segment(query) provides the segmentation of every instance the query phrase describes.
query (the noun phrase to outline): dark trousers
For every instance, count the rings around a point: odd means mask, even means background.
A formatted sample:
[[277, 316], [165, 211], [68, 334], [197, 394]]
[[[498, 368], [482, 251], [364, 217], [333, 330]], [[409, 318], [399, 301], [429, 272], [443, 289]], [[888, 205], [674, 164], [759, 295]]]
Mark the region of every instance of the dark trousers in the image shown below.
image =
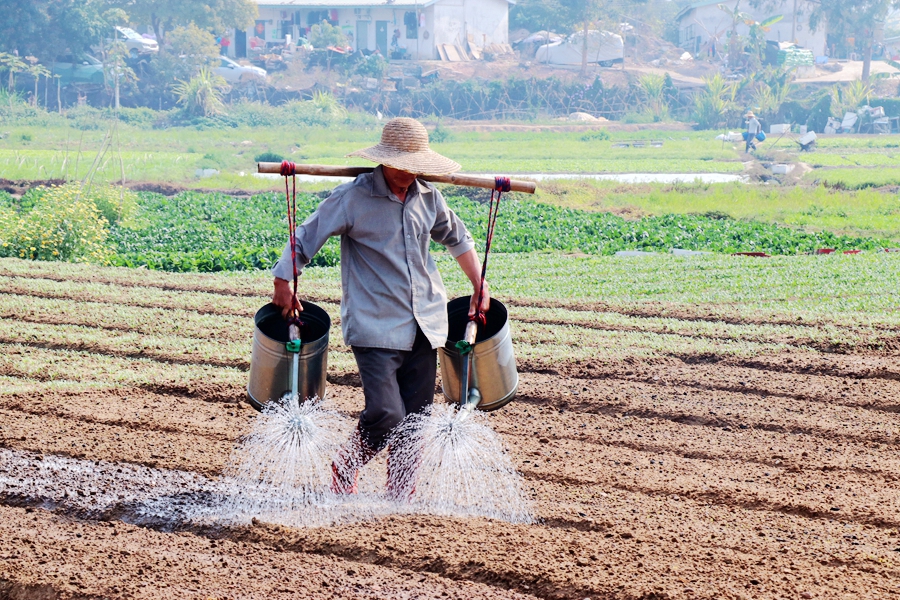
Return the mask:
[[384, 447], [391, 432], [407, 415], [422, 412], [433, 403], [436, 378], [436, 351], [419, 328], [412, 349], [408, 351], [353, 346], [352, 348], [359, 370], [365, 398], [365, 407], [360, 416], [359, 426], [363, 440], [373, 449], [380, 450]]

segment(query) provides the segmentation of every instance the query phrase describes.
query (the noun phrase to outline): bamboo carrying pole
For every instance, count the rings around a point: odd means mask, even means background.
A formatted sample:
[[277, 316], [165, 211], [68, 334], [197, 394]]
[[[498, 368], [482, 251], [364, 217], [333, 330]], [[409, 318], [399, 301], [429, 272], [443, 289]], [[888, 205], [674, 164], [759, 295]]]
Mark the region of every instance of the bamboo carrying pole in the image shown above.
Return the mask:
[[[295, 164], [295, 174], [335, 177], [355, 177], [361, 174], [373, 172], [374, 167], [346, 167], [325, 165], [303, 164]], [[442, 176], [419, 176], [424, 181], [490, 189], [495, 189], [496, 183], [494, 179], [489, 177], [460, 174], [451, 174]], [[527, 193], [532, 194], [536, 192], [536, 182], [516, 180], [510, 180], [510, 191]], [[281, 174], [281, 163], [262, 162], [258, 164], [258, 173]]]

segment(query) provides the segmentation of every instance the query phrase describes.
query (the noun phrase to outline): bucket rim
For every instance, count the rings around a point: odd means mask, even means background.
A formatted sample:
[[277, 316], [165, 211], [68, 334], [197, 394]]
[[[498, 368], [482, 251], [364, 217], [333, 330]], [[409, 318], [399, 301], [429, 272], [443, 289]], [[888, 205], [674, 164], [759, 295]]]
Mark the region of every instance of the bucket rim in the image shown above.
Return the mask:
[[[301, 300], [300, 303], [303, 309], [301, 316], [305, 314], [320, 322], [323, 327], [323, 334], [313, 339], [303, 341], [304, 346], [311, 345], [323, 340], [328, 340], [330, 333], [331, 323], [331, 319], [327, 312], [321, 307], [311, 302]], [[283, 321], [281, 317], [282, 308], [273, 303], [269, 302], [257, 310], [253, 317], [255, 332], [277, 344], [282, 344], [285, 342], [272, 337], [260, 329], [260, 323], [265, 320], [272, 317], [277, 317]]]
[[[489, 336], [481, 339], [477, 339], [473, 346], [477, 346], [495, 339], [502, 334], [509, 326], [510, 317], [508, 309], [505, 304], [495, 298], [491, 297], [489, 313], [500, 309], [504, 316], [504, 320], [497, 330]], [[451, 305], [455, 304], [458, 306], [468, 306], [471, 296], [460, 296], [447, 302], [448, 326], [451, 312]], [[455, 343], [460, 340], [451, 340], [448, 331], [448, 336], [444, 348], [451, 350], [456, 350]], [[454, 312], [459, 311], [458, 307], [454, 306]]]

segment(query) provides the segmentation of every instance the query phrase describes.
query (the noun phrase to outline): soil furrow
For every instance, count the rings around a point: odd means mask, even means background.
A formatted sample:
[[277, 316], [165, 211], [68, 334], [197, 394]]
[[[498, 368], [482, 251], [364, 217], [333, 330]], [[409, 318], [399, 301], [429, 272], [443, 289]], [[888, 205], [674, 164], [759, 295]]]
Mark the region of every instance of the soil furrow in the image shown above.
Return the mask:
[[99, 423], [91, 423], [48, 415], [34, 416], [6, 409], [0, 409], [3, 424], [0, 430], [0, 446], [11, 449], [114, 462], [118, 461], [169, 469], [188, 470], [212, 475], [220, 473], [233, 445], [233, 441], [204, 438], [200, 445], [195, 435], [178, 432], [163, 432]]
[[[611, 376], [607, 379], [622, 381], [638, 382], [661, 389], [670, 389], [674, 387], [713, 393], [720, 392], [758, 396], [763, 399], [770, 398], [824, 403], [830, 405], [841, 405], [891, 413], [895, 413], [899, 411], [897, 404], [889, 404], [885, 405], [875, 404], [862, 393], [857, 395], [862, 397], [850, 398], [845, 392], [838, 392], [834, 395], [828, 396], [807, 391], [803, 393], [791, 393], [764, 387], [758, 387], [754, 384], [726, 382], [718, 384], [714, 383], [704, 383], [689, 379], [669, 375], [665, 382], [660, 382], [658, 377], [633, 377]], [[837, 384], [843, 386], [844, 382], [839, 380]], [[765, 376], [759, 383], [765, 384]], [[774, 383], [769, 377], [769, 384]]]
[[243, 297], [219, 296], [214, 294], [196, 293], [189, 294], [134, 287], [123, 287], [105, 284], [81, 284], [67, 283], [49, 282], [38, 280], [18, 278], [6, 278], [0, 275], [0, 291], [21, 295], [35, 296], [40, 298], [76, 301], [115, 302], [126, 305], [141, 306], [149, 308], [176, 308], [186, 310], [193, 310], [202, 313], [252, 317], [258, 308], [269, 300], [264, 297], [256, 299]]
[[[236, 280], [244, 285], [224, 283], [221, 275], [194, 273], [173, 273], [140, 269], [114, 268], [93, 268], [85, 269], [83, 274], [59, 275], [53, 263], [45, 265], [31, 261], [19, 261], [24, 268], [17, 269], [15, 260], [6, 259], [0, 266], [0, 276], [26, 279], [45, 280], [60, 283], [104, 284], [112, 286], [152, 289], [168, 292], [181, 292], [240, 297], [262, 298], [271, 294], [271, 277], [261, 272], [225, 274], [227, 279]], [[323, 293], [317, 296], [309, 295], [309, 299], [314, 302], [338, 303], [340, 299], [340, 285], [312, 284], [317, 287], [334, 287], [338, 293]], [[78, 268], [69, 263], [66, 268]], [[189, 283], [193, 281], [204, 283]]]
[[[153, 308], [192, 310], [200, 314], [210, 314], [241, 317], [252, 316], [256, 309], [270, 301], [271, 294], [249, 294], [243, 295], [225, 294], [199, 289], [183, 290], [178, 288], [146, 286], [139, 284], [124, 284], [86, 279], [80, 280], [19, 277], [7, 278], [0, 275], [0, 293], [24, 295], [51, 300], [60, 300], [76, 302], [90, 301], [111, 303], [119, 298], [127, 301], [117, 303], [123, 306], [133, 306]], [[314, 290], [304, 289], [303, 299], [325, 306], [339, 306], [340, 297], [322, 296], [316, 294]], [[152, 300], [145, 300], [136, 291], [144, 291], [146, 296], [161, 302], [157, 305], [151, 304]], [[39, 284], [43, 282], [64, 284], [57, 287]], [[254, 298], [256, 307], [245, 301]], [[238, 302], [221, 301], [236, 298]], [[184, 303], [186, 298], [195, 302]], [[205, 302], [198, 305], [200, 298]]]
[[[824, 318], [811, 320], [807, 319], [798, 320], [797, 316], [775, 316], [771, 315], [759, 316], [744, 315], [736, 316], [733, 311], [729, 312], [722, 310], [723, 304], [713, 304], [697, 303], [688, 305], [664, 303], [651, 301], [621, 305], [610, 304], [605, 302], [587, 302], [560, 300], [503, 300], [508, 306], [550, 309], [561, 309], [569, 311], [590, 313], [601, 312], [617, 313], [623, 316], [637, 318], [668, 318], [688, 322], [723, 323], [729, 325], [795, 326], [799, 324], [813, 327], [823, 325], [836, 328], [855, 330], [858, 325], [837, 323]], [[882, 330], [900, 332], [900, 327], [887, 325]]]
[[[40, 337], [48, 341], [24, 340], [16, 334], [0, 334], [0, 344], [15, 344], [30, 348], [55, 351], [72, 351], [126, 359], [138, 359], [173, 365], [237, 369], [244, 372], [249, 371], [250, 363], [248, 359], [216, 359], [217, 352], [215, 346], [207, 346], [204, 340], [183, 338], [183, 346], [194, 344], [192, 348], [182, 350], [183, 354], [203, 353], [197, 358], [175, 354], [171, 351], [159, 350], [152, 348], [144, 348], [128, 351], [116, 346], [129, 346], [120, 337], [112, 339], [108, 343], [88, 341], [84, 339], [73, 341], [71, 335], [68, 342], [60, 342], [53, 336], [48, 333]], [[335, 369], [347, 368], [352, 355], [349, 349], [331, 348], [329, 352], [330, 361], [329, 366], [334, 365]], [[143, 338], [144, 343], [148, 342], [147, 338]]]
[[891, 381], [900, 381], [900, 373], [896, 354], [884, 357], [873, 357], [867, 356], [853, 357], [831, 356], [825, 357], [808, 356], [789, 358], [769, 357], [763, 356], [737, 360], [729, 359], [728, 361], [743, 367], [768, 372], [777, 372], [789, 374], [805, 375], [816, 374], [829, 375], [851, 379], [881, 379]]
[[546, 446], [521, 438], [515, 446], [523, 453], [531, 453], [531, 459], [520, 467], [533, 485], [540, 483], [539, 493], [549, 483], [608, 489], [615, 487], [649, 495], [670, 496], [690, 496], [707, 503], [763, 511], [783, 511], [788, 507], [806, 514], [881, 527], [896, 526], [900, 487], [894, 477], [892, 481], [872, 473], [836, 473], [814, 470], [797, 470], [748, 464], [738, 459], [697, 460], [666, 453], [635, 451], [627, 448], [598, 445], [587, 453], [581, 441], [551, 440]]
[[58, 325], [88, 326], [120, 331], [133, 332], [151, 335], [167, 335], [189, 337], [199, 336], [250, 340], [252, 333], [252, 322], [243, 316], [235, 317], [220, 315], [211, 316], [178, 309], [164, 309], [141, 307], [132, 307], [116, 303], [82, 301], [72, 302], [55, 299], [43, 299], [32, 296], [0, 293], [0, 318], [18, 319], [30, 322]]
[[[112, 333], [122, 333], [144, 335], [154, 333], [166, 335], [165, 331], [149, 332], [144, 327], [115, 323], [104, 323], [89, 317], [74, 317], [70, 314], [65, 316], [61, 315], [50, 316], [46, 315], [24, 315], [11, 312], [0, 312], [0, 320], [14, 319], [20, 322], [57, 327], [57, 328], [80, 327], [99, 330]], [[247, 327], [237, 328], [225, 324], [219, 328], [210, 328], [205, 332], [211, 338], [228, 342], [243, 342], [249, 346], [252, 342], [252, 331], [246, 331]], [[199, 339], [183, 332], [173, 333], [168, 337], [176, 337], [192, 341]], [[171, 328], [178, 330], [177, 326]], [[198, 334], [201, 332], [192, 332]]]
[[[874, 461], [879, 466], [835, 465], [826, 452], [822, 452], [818, 443], [804, 444], [800, 442], [791, 445], [793, 452], [786, 457], [776, 453], [764, 456], [750, 454], [734, 449], [733, 444], [704, 440], [704, 446], [692, 447], [679, 439], [677, 444], [636, 441], [632, 438], [616, 439], [612, 437], [613, 432], [604, 432], [605, 437], [592, 439], [585, 434], [576, 436], [545, 434], [547, 440], [571, 442], [632, 450], [647, 455], [657, 455], [668, 454], [686, 459], [707, 461], [738, 460], [760, 466], [781, 469], [786, 469], [790, 472], [811, 471], [818, 471], [840, 477], [840, 471], [860, 476], [874, 476], [881, 480], [889, 482], [900, 481], [900, 465], [893, 464], [893, 448], [884, 448], [884, 457], [890, 464]], [[506, 427], [497, 427], [498, 432], [513, 438], [523, 435], [534, 435], [511, 430]], [[860, 452], [868, 448], [868, 444], [859, 444], [846, 452]], [[652, 424], [653, 429], [663, 428], [663, 424], [657, 422]], [[825, 459], [825, 463], [815, 462], [820, 458]], [[815, 448], [819, 450], [806, 451], [806, 448]], [[720, 452], [710, 451], [709, 446]]]
[[[60, 350], [86, 352], [104, 356], [113, 356], [121, 358], [138, 359], [146, 359], [165, 364], [182, 365], [188, 365], [202, 367], [233, 368], [248, 372], [250, 365], [249, 361], [233, 359], [217, 360], [211, 357], [200, 359], [178, 356], [174, 356], [168, 352], [149, 349], [142, 349], [131, 351], [110, 348], [107, 344], [84, 341], [73, 342], [39, 341], [23, 341], [19, 335], [6, 335], [0, 334], [0, 343], [10, 344], [15, 343], [34, 348], [46, 350]], [[57, 339], [49, 335], [43, 339], [50, 340]], [[202, 340], [189, 340], [199, 345]]]
[[886, 444], [894, 446], [900, 443], [900, 415], [892, 412], [828, 405], [818, 402], [798, 401], [789, 406], [771, 404], [766, 398], [736, 393], [694, 393], [669, 387], [664, 394], [652, 386], [612, 381], [602, 388], [593, 387], [576, 395], [564, 395], [546, 388], [546, 381], [534, 375], [534, 379], [520, 380], [519, 402], [552, 409], [571, 411], [577, 415], [599, 414], [609, 417], [626, 416], [650, 421], [657, 420], [706, 429], [718, 429], [727, 433], [745, 430], [758, 430], [795, 435], [809, 435], [823, 440]]
[[[327, 555], [290, 552], [270, 544], [217, 536], [206, 537], [187, 532], [168, 533], [115, 521], [99, 522], [75, 520], [40, 509], [0, 507], [0, 536], [7, 541], [0, 557], [0, 595], [11, 598], [97, 598], [126, 597], [154, 599], [171, 598], [248, 598], [257, 599], [311, 597], [327, 599], [419, 598], [423, 596], [457, 598], [524, 598], [528, 596], [472, 582], [451, 580], [430, 573], [396, 570], [382, 566], [351, 561]], [[81, 552], [73, 553], [72, 547], [85, 543], [91, 541]], [[20, 524], [14, 528], [4, 524]]]
[[[700, 332], [693, 333], [681, 331], [667, 326], [650, 326], [644, 327], [621, 325], [611, 325], [579, 321], [575, 323], [552, 319], [531, 318], [514, 316], [511, 323], [523, 323], [553, 326], [578, 327], [597, 331], [616, 332], [653, 333], [660, 335], [672, 335], [691, 340], [709, 340], [725, 342], [747, 341], [757, 343], [777, 343], [788, 347], [802, 349], [814, 349], [820, 352], [837, 352], [849, 354], [883, 351], [885, 347], [900, 347], [900, 336], [891, 336], [878, 341], [870, 341], [860, 344], [842, 342], [838, 343], [823, 342], [812, 338], [803, 338], [780, 336], [774, 340], [759, 336], [737, 334], [729, 336], [725, 335], [711, 335]], [[854, 329], [854, 334], [863, 339], [871, 339], [871, 336], [865, 336]]]
[[190, 391], [201, 388], [213, 389], [218, 386], [246, 385], [246, 372], [234, 369], [195, 365], [180, 365], [143, 358], [126, 358], [75, 350], [48, 350], [23, 343], [7, 344], [0, 343], [0, 376], [19, 377], [34, 381], [46, 381], [49, 387], [66, 382], [93, 382], [113, 386], [147, 386], [162, 385]]
[[[661, 387], [678, 386], [702, 390], [744, 393], [794, 400], [819, 401], [831, 404], [839, 403], [851, 406], [872, 407], [876, 395], [888, 399], [900, 396], [900, 379], [867, 369], [861, 373], [848, 373], [843, 369], [803, 369], [796, 372], [765, 368], [752, 361], [729, 359], [703, 362], [691, 359], [681, 360], [674, 358], [642, 362], [633, 360], [613, 362], [583, 361], [575, 365], [561, 365], [549, 370], [545, 365], [521, 364], [520, 371], [562, 376], [577, 381], [595, 382], [601, 380], [635, 381]], [[890, 411], [894, 401], [884, 407]]]
[[[603, 283], [612, 271], [600, 260], [583, 289], [559, 291], [570, 300], [534, 299], [528, 291], [508, 301], [520, 382], [516, 401], [482, 419], [498, 434], [533, 506], [536, 523], [520, 524], [448, 514], [437, 516], [386, 502], [386, 453], [381, 453], [360, 473], [360, 495], [336, 503], [346, 517], [315, 520], [335, 505], [312, 506], [311, 526], [286, 528], [306, 520], [271, 513], [221, 521], [222, 499], [236, 492], [220, 475], [236, 441], [258, 416], [244, 401], [253, 315], [266, 302], [272, 281], [267, 273], [228, 275], [176, 274], [11, 260], [0, 260], [0, 396], [0, 598], [13, 597], [380, 598], [507, 598], [519, 593], [546, 599], [686, 599], [883, 598], [900, 591], [900, 379], [897, 317], [882, 263], [877, 273], [834, 271], [842, 278], [825, 291], [827, 264], [796, 259], [797, 272], [784, 279], [784, 263], [748, 276], [779, 276], [766, 288], [749, 285], [744, 268], [694, 262], [665, 283], [647, 262], [628, 266], [630, 282]], [[340, 435], [348, 435], [364, 402], [350, 350], [332, 339], [327, 407], [338, 413]], [[337, 317], [341, 285], [334, 269], [305, 273], [305, 294]], [[597, 300], [573, 296], [609, 287]]]

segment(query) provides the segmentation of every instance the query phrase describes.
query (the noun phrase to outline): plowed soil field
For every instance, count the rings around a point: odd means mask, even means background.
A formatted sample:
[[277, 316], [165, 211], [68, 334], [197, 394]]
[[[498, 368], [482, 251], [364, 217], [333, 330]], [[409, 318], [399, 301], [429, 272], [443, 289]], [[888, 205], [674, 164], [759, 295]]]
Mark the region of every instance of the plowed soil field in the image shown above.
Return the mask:
[[[526, 264], [498, 256], [493, 268], [508, 274], [493, 285], [510, 310], [521, 381], [516, 401], [489, 416], [532, 496], [536, 522], [526, 525], [481, 519], [402, 514], [330, 527], [295, 529], [261, 521], [234, 527], [183, 522], [137, 509], [151, 497], [192, 497], [221, 472], [233, 445], [257, 413], [244, 401], [254, 312], [266, 302], [271, 280], [264, 274], [194, 276], [0, 259], [0, 598], [628, 598], [888, 598], [900, 594], [900, 318], [897, 285], [900, 260], [864, 258], [716, 259], [590, 262], [582, 257], [537, 258]], [[351, 422], [363, 405], [351, 353], [339, 340], [339, 278], [334, 270], [304, 273], [305, 296], [328, 310], [333, 320], [328, 403]], [[586, 280], [608, 283], [575, 293]], [[526, 278], [532, 287], [502, 294]], [[814, 284], [822, 271], [833, 287]], [[558, 288], [543, 269], [561, 274]], [[449, 285], [459, 293], [464, 289], [451, 275]]]

